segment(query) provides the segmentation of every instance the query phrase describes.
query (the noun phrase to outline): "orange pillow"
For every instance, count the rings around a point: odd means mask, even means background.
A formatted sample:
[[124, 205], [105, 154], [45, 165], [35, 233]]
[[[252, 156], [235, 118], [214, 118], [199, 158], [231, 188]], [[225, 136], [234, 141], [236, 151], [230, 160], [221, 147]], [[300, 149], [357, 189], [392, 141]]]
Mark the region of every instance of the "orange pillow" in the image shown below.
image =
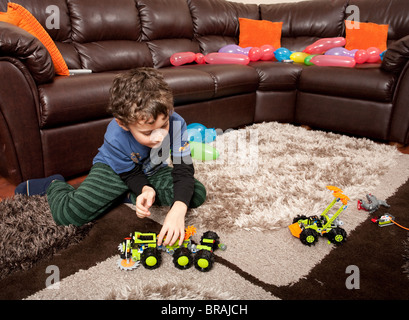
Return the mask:
[[345, 21], [346, 27], [346, 43], [345, 48], [348, 50], [358, 49], [362, 49], [366, 50], [370, 47], [375, 47], [383, 51], [387, 49], [388, 25], [384, 25], [372, 23], [367, 23], [359, 22], [359, 29], [348, 28], [347, 21]]
[[47, 49], [53, 61], [56, 74], [63, 75], [69, 75], [68, 68], [61, 54], [53, 41], [49, 35], [41, 25], [31, 13], [23, 7], [17, 4], [13, 3], [8, 3], [8, 8], [6, 13], [0, 11], [0, 21], [6, 22], [12, 24], [21, 28], [28, 32], [39, 39]]
[[282, 26], [283, 22], [273, 22], [265, 20], [255, 20], [244, 18], [239, 18], [240, 31], [239, 36], [239, 46], [244, 48], [247, 47], [259, 47], [263, 45], [268, 44], [272, 45], [276, 49], [281, 47], [281, 36]]

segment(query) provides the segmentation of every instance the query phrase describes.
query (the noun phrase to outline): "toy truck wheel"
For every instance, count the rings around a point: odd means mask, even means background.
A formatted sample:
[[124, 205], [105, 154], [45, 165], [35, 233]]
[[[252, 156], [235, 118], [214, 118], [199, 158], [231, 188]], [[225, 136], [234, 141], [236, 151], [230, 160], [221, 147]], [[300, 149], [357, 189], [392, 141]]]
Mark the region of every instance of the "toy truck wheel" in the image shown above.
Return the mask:
[[[210, 231], [206, 231], [202, 236], [200, 241], [201, 245], [204, 245], [212, 247], [213, 251], [217, 249], [220, 242], [219, 241], [219, 237], [216, 232]], [[205, 240], [214, 240], [213, 243], [206, 242]]]
[[188, 249], [184, 247], [176, 249], [173, 255], [173, 262], [175, 266], [179, 269], [183, 270], [187, 269], [191, 267], [193, 262], [193, 259], [189, 250], [189, 249]]
[[300, 239], [303, 244], [310, 246], [315, 244], [318, 240], [318, 234], [315, 230], [311, 229], [304, 229], [300, 234]]
[[336, 245], [340, 245], [344, 243], [345, 242], [347, 238], [347, 234], [345, 230], [343, 228], [337, 227], [330, 230], [327, 235], [329, 241], [334, 244]]
[[211, 269], [214, 262], [214, 257], [212, 252], [207, 250], [201, 249], [203, 250], [199, 250], [195, 256], [194, 260], [194, 264], [195, 268], [199, 270], [199, 271], [206, 272], [210, 270]]
[[144, 250], [144, 251], [141, 255], [141, 261], [144, 267], [148, 269], [155, 269], [159, 267], [161, 262], [161, 256], [160, 251], [159, 251], [155, 248], [148, 248]]

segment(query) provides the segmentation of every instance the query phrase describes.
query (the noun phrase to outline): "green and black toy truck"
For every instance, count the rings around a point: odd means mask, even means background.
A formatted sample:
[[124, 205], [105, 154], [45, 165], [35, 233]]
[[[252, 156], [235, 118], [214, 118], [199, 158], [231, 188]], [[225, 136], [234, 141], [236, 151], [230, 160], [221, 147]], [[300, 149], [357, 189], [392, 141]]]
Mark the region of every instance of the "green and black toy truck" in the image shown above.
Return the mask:
[[191, 240], [191, 236], [197, 231], [194, 227], [190, 226], [186, 229], [185, 238], [183, 243], [180, 247], [177, 242], [171, 246], [157, 246], [157, 233], [147, 233], [135, 232], [125, 239], [118, 247], [120, 254], [120, 259], [118, 262], [119, 267], [124, 270], [132, 270], [139, 266], [140, 262], [146, 269], [155, 269], [159, 267], [161, 263], [161, 252], [164, 251], [172, 255], [174, 264], [177, 268], [182, 270], [187, 269], [194, 265], [197, 270], [204, 272], [208, 271], [212, 268], [214, 261], [214, 251], [219, 248], [224, 251], [227, 247], [220, 243], [218, 234], [209, 230], [202, 235], [199, 246]]

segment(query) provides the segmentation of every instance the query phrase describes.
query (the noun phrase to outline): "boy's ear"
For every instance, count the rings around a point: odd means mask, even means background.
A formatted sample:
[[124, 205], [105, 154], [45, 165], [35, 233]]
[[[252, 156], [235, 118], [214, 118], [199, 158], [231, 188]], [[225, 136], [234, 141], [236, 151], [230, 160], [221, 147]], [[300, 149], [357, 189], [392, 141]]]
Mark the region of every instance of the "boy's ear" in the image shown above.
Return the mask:
[[116, 121], [119, 126], [126, 131], [130, 131], [129, 130], [126, 126], [126, 125], [122, 123], [122, 121], [116, 118], [115, 119]]

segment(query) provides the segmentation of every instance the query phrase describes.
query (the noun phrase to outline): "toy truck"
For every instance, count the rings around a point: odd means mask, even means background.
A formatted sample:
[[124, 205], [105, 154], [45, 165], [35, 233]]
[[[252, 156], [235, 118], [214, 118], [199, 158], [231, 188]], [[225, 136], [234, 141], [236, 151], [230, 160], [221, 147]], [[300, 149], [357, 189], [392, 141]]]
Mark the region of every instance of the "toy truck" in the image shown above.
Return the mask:
[[[293, 223], [289, 227], [292, 235], [300, 239], [302, 243], [309, 246], [314, 245], [318, 240], [318, 235], [326, 236], [329, 242], [339, 246], [346, 241], [347, 237], [346, 231], [340, 227], [343, 223], [339, 220], [339, 216], [347, 207], [348, 197], [342, 193], [342, 190], [333, 186], [327, 186], [328, 189], [332, 191], [335, 198], [327, 208], [323, 212], [320, 216], [309, 216], [299, 215], [293, 219]], [[332, 215], [328, 213], [337, 202], [341, 201], [343, 205]]]
[[146, 233], [136, 232], [125, 239], [118, 247], [120, 254], [120, 259], [117, 263], [122, 270], [132, 270], [139, 266], [140, 262], [146, 269], [154, 269], [159, 267], [161, 263], [161, 252], [164, 251], [172, 255], [174, 265], [179, 269], [184, 270], [189, 268], [193, 265], [200, 271], [204, 272], [208, 271], [212, 268], [214, 261], [214, 251], [219, 248], [224, 251], [227, 247], [220, 243], [218, 234], [209, 230], [202, 235], [199, 246], [191, 240], [191, 236], [196, 232], [196, 228], [190, 226], [186, 229], [184, 242], [180, 247], [177, 240], [172, 246], [158, 246], [156, 233]]

